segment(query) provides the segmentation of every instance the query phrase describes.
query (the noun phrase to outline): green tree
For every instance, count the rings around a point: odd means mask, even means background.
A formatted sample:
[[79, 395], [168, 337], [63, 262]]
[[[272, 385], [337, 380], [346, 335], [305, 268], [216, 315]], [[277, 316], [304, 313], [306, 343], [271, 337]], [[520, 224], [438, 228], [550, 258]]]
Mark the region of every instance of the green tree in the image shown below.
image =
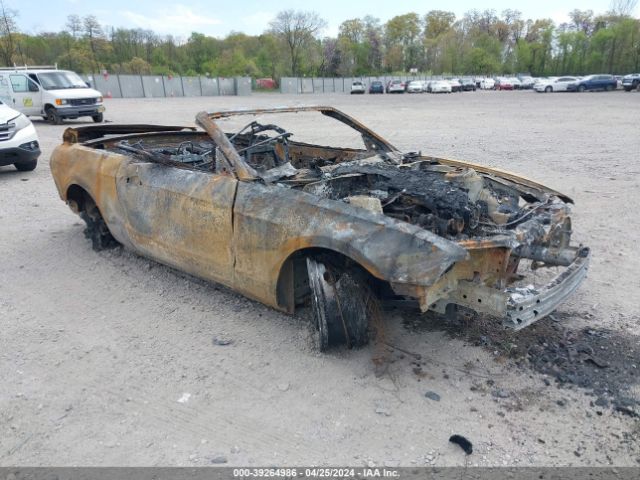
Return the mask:
[[301, 72], [301, 65], [303, 53], [305, 50], [309, 51], [314, 44], [314, 40], [326, 26], [326, 21], [314, 12], [310, 12], [289, 10], [285, 10], [278, 13], [275, 18], [270, 24], [271, 31], [283, 42], [288, 50], [290, 61], [290, 73], [298, 76]]

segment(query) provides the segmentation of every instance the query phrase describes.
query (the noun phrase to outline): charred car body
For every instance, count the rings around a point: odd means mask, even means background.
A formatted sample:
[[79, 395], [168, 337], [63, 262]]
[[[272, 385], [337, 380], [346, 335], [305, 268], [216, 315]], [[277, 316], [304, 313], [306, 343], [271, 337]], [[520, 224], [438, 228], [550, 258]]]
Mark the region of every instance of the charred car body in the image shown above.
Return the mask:
[[[444, 313], [453, 304], [497, 317], [507, 326], [518, 330], [551, 313], [585, 279], [589, 261], [589, 248], [571, 245], [570, 198], [547, 187], [504, 171], [460, 161], [404, 153], [351, 117], [331, 107], [288, 107], [265, 110], [244, 110], [197, 114], [196, 122], [204, 131], [183, 127], [143, 125], [110, 125], [69, 128], [51, 158], [51, 169], [61, 198], [85, 220], [96, 249], [116, 241], [139, 254], [202, 278], [217, 282], [288, 314], [310, 299], [318, 347], [323, 350], [332, 344], [362, 345], [368, 341], [368, 321], [380, 301], [413, 303], [423, 312], [432, 310]], [[224, 132], [220, 125], [230, 117], [270, 114], [297, 114], [303, 112], [321, 114], [356, 130], [362, 141], [362, 148], [335, 148], [300, 142], [281, 126], [252, 121], [233, 131]], [[541, 286], [530, 285], [524, 268], [559, 267], [559, 274]]]

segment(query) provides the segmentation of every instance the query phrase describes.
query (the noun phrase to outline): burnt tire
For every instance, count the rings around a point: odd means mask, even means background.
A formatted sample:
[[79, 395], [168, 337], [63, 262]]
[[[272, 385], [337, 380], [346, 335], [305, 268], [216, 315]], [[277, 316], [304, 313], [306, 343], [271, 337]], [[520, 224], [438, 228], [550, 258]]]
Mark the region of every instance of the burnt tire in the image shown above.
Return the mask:
[[311, 300], [313, 315], [312, 326], [314, 330], [314, 342], [317, 349], [322, 352], [326, 351], [334, 346], [345, 345], [349, 348], [356, 348], [366, 345], [369, 340], [369, 302], [371, 298], [371, 294], [365, 280], [360, 277], [359, 272], [344, 271], [311, 258], [307, 258], [307, 269], [311, 294]]
[[116, 247], [119, 244], [111, 234], [98, 208], [93, 201], [91, 198], [85, 200], [85, 209], [80, 213], [80, 217], [84, 220], [87, 226], [84, 232], [86, 238], [90, 239], [92, 243], [92, 247], [94, 251], [99, 251]]

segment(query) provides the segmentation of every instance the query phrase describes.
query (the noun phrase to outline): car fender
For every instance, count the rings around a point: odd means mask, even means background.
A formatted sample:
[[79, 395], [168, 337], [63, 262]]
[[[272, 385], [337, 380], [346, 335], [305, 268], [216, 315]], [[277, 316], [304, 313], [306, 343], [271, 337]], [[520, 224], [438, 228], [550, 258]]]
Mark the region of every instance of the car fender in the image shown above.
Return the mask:
[[456, 262], [468, 258], [467, 250], [457, 244], [416, 226], [356, 206], [276, 185], [265, 185], [254, 182], [239, 182], [234, 211], [235, 289], [278, 308], [276, 294], [278, 279], [284, 264], [294, 253], [311, 248], [321, 248], [339, 253], [353, 260], [375, 277], [388, 282], [427, 286], [431, 285]]
[[61, 199], [71, 206], [67, 194], [71, 186], [76, 185], [86, 191], [95, 202], [112, 235], [121, 243], [132, 248], [124, 224], [125, 215], [119, 203], [116, 186], [116, 181], [121, 165], [130, 161], [129, 157], [115, 153], [98, 150], [77, 144], [72, 144], [65, 142], [54, 149], [50, 161], [50, 167], [55, 184]]

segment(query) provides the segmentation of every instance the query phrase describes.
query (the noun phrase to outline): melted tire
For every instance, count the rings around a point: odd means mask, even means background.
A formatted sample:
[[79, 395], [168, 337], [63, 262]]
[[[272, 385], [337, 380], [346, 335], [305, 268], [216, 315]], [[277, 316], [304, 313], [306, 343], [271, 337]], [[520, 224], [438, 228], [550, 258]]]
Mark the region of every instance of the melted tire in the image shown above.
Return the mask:
[[369, 340], [369, 328], [368, 301], [370, 293], [366, 283], [356, 274], [341, 271], [311, 258], [307, 258], [307, 268], [311, 293], [311, 299], [313, 315], [314, 341], [316, 348], [323, 352], [334, 346], [345, 345], [350, 348], [356, 348], [366, 345]]
[[92, 201], [87, 203], [85, 210], [80, 213], [80, 217], [84, 220], [87, 226], [84, 232], [86, 238], [90, 239], [92, 243], [92, 247], [94, 251], [100, 251], [116, 247], [119, 244], [111, 234], [96, 205]]

